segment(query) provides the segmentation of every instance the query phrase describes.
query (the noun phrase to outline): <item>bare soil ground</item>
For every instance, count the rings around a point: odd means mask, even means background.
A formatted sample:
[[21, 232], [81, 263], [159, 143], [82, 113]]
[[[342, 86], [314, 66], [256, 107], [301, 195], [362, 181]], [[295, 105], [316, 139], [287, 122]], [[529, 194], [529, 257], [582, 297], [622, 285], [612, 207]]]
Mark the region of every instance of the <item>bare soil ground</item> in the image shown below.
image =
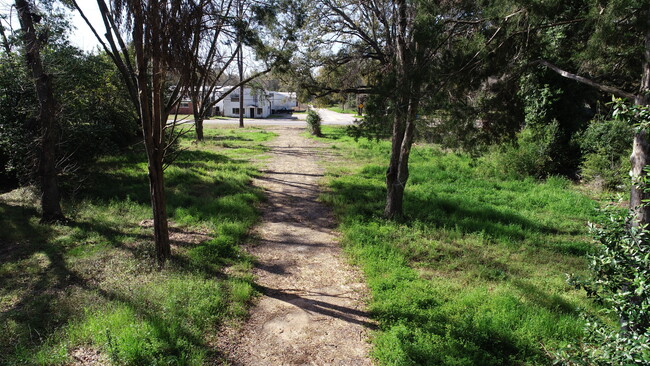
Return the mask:
[[254, 182], [265, 190], [268, 200], [263, 208], [262, 222], [254, 229], [258, 240], [246, 249], [258, 259], [254, 274], [263, 294], [251, 311], [250, 318], [244, 323], [226, 327], [219, 335], [219, 348], [225, 355], [225, 363], [233, 365], [370, 365], [368, 335], [374, 324], [364, 309], [364, 301], [368, 292], [359, 271], [347, 264], [339, 247], [334, 218], [330, 209], [317, 200], [320, 190], [318, 182], [323, 172], [318, 160], [332, 158], [325, 144], [300, 136], [304, 128], [288, 127], [277, 127], [272, 130], [280, 135], [270, 143], [271, 155], [263, 177]]

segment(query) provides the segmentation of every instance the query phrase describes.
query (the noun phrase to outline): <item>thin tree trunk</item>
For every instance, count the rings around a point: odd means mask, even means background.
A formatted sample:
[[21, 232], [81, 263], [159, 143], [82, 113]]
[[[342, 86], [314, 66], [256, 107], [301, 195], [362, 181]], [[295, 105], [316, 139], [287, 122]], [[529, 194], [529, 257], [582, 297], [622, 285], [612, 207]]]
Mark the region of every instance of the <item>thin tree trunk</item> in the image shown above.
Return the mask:
[[[143, 131], [145, 147], [148, 159], [148, 174], [150, 186], [150, 192], [153, 217], [154, 237], [157, 262], [162, 266], [171, 254], [169, 238], [167, 216], [165, 202], [163, 161], [164, 151], [164, 127], [161, 96], [162, 92], [162, 70], [159, 60], [160, 55], [155, 54], [160, 51], [157, 42], [152, 41], [151, 49], [146, 49], [143, 41], [145, 32], [145, 24], [142, 14], [136, 11], [133, 16], [138, 20], [133, 28], [133, 35], [137, 69], [137, 84], [139, 100], [140, 113]], [[151, 79], [147, 75], [149, 63], [150, 59], [152, 74]], [[156, 22], [151, 25], [155, 28]]]
[[[648, 176], [644, 170], [650, 163], [650, 145], [648, 142], [648, 134], [645, 130], [635, 133], [632, 154], [630, 159], [632, 164], [631, 174], [633, 182], [631, 190], [630, 201], [630, 209], [633, 211], [635, 219], [633, 224], [642, 226], [650, 223], [650, 205], [642, 203], [645, 200], [650, 199], [650, 193], [645, 191], [649, 189], [643, 182]], [[646, 8], [646, 24], [645, 45], [644, 60], [642, 74], [642, 78], [639, 91], [634, 100], [635, 104], [643, 106], [650, 106], [650, 9]]]
[[150, 193], [152, 205], [153, 217], [154, 238], [157, 262], [161, 265], [165, 263], [171, 256], [171, 252], [168, 229], [168, 221], [166, 209], [166, 204], [164, 184], [164, 176], [162, 160], [162, 156], [154, 156], [150, 158], [149, 167], [149, 173]]
[[198, 141], [203, 141], [204, 139], [203, 117], [199, 115], [196, 114], [194, 115], [195, 123], [196, 137]]
[[60, 194], [58, 184], [58, 176], [56, 168], [57, 158], [57, 149], [61, 132], [56, 116], [56, 101], [54, 97], [51, 82], [51, 76], [44, 71], [40, 54], [41, 42], [37, 36], [33, 21], [32, 5], [25, 0], [16, 0], [15, 2], [23, 35], [26, 61], [34, 80], [39, 106], [38, 115], [36, 119], [37, 132], [40, 136], [40, 145], [38, 155], [37, 173], [39, 178], [41, 193], [42, 222], [51, 222], [65, 220], [60, 204]]
[[[239, 80], [241, 83], [244, 79], [243, 62], [243, 52], [242, 35], [238, 35], [238, 58], [237, 60], [238, 64]], [[244, 85], [242, 84], [239, 89], [240, 90], [239, 107], [239, 127], [242, 128], [244, 127]], [[237, 7], [238, 17], [241, 21], [243, 18], [243, 3], [241, 0], [237, 0]]]
[[[399, 173], [400, 149], [403, 140], [406, 127], [406, 116], [397, 111], [394, 117], [391, 146], [391, 153], [388, 168], [386, 174], [387, 195], [384, 216], [389, 219], [401, 216], [403, 212], [403, 200], [404, 186], [399, 184], [398, 177]], [[398, 100], [397, 105], [402, 100]]]
[[[239, 127], [242, 128], [244, 127], [244, 85], [242, 84], [239, 89], [240, 93], [239, 104]], [[238, 62], [239, 80], [242, 81], [243, 79], [243, 53], [242, 51], [243, 49], [240, 43], [239, 49]]]
[[203, 126], [204, 116], [206, 112], [204, 108], [204, 104], [199, 102], [198, 97], [192, 99], [193, 107], [193, 114], [195, 126], [196, 137], [197, 141], [204, 141], [204, 133]]

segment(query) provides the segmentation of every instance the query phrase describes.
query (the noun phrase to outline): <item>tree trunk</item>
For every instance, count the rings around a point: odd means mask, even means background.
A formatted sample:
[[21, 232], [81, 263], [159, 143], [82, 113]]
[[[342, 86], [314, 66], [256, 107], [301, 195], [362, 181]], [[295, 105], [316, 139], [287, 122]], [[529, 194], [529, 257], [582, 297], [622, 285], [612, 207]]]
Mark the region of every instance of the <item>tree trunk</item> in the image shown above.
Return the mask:
[[[650, 205], [642, 203], [645, 200], [650, 199], [650, 194], [644, 181], [648, 176], [644, 169], [650, 162], [650, 145], [648, 142], [648, 133], [645, 131], [640, 131], [634, 135], [633, 149], [631, 157], [632, 168], [630, 173], [632, 178], [632, 185], [630, 199], [630, 206], [635, 218], [633, 224], [641, 226], [647, 225], [650, 221]], [[650, 105], [650, 9], [646, 8], [646, 23], [645, 46], [644, 59], [640, 89], [634, 101], [636, 105], [646, 106]]]
[[[242, 128], [244, 127], [244, 85], [242, 84], [239, 89], [240, 93], [239, 102], [239, 127]], [[239, 49], [238, 60], [238, 65], [239, 77], [240, 83], [243, 79], [243, 49], [240, 43]]]
[[388, 169], [386, 174], [387, 196], [386, 204], [384, 212], [384, 216], [389, 219], [397, 218], [403, 216], [403, 200], [405, 187], [407, 183], [409, 175], [409, 169], [408, 164], [415, 131], [415, 121], [419, 104], [417, 100], [410, 95], [405, 101], [406, 108], [396, 111], [393, 133], [391, 155]]
[[162, 161], [162, 157], [153, 156], [149, 161], [149, 174], [150, 192], [153, 215], [154, 240], [155, 244], [157, 262], [162, 266], [171, 256], [168, 228], [168, 221], [166, 209], [166, 203], [164, 185], [164, 175]]
[[26, 62], [31, 72], [33, 77], [39, 105], [38, 115], [36, 119], [36, 125], [40, 139], [37, 169], [41, 191], [42, 222], [49, 222], [60, 221], [65, 219], [60, 206], [60, 194], [58, 184], [58, 177], [56, 169], [57, 157], [57, 149], [61, 132], [56, 116], [56, 108], [57, 104], [54, 97], [51, 82], [51, 76], [44, 71], [40, 54], [41, 44], [34, 28], [32, 6], [25, 0], [16, 0], [15, 2], [23, 35]]
[[[143, 14], [136, 10], [134, 14], [133, 39], [137, 69], [136, 76], [139, 100], [140, 115], [143, 131], [145, 147], [148, 159], [148, 174], [150, 186], [151, 203], [153, 214], [154, 237], [157, 262], [162, 266], [170, 256], [170, 247], [164, 188], [164, 173], [163, 164], [165, 137], [164, 128], [167, 117], [163, 110], [162, 96], [163, 90], [163, 70], [160, 63], [161, 49], [155, 37], [145, 46], [144, 38], [145, 32], [145, 22]], [[153, 34], [158, 34], [157, 24], [154, 20], [151, 25]], [[150, 64], [152, 74], [150, 79], [148, 72]]]
[[[388, 168], [386, 174], [387, 195], [384, 216], [389, 219], [392, 219], [402, 215], [403, 211], [403, 200], [404, 186], [398, 183], [398, 179], [400, 155], [400, 149], [404, 136], [406, 121], [406, 116], [397, 110], [394, 117], [391, 146], [391, 153]], [[399, 100], [394, 104], [399, 105], [400, 100]]]
[[203, 117], [199, 115], [195, 114], [195, 125], [196, 135], [197, 141], [203, 141], [204, 139], [203, 121]]
[[192, 99], [193, 107], [193, 115], [195, 124], [195, 128], [196, 136], [197, 141], [203, 141], [204, 137], [203, 124], [204, 118], [203, 120], [204, 112], [204, 105], [199, 101], [198, 97]]

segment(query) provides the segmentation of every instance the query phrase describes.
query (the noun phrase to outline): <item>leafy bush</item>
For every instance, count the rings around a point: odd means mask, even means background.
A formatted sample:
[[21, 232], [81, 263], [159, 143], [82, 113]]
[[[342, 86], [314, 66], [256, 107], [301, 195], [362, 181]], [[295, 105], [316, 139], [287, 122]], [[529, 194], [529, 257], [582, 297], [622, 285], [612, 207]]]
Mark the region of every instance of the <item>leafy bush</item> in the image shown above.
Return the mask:
[[529, 128], [524, 128], [517, 136], [515, 143], [492, 147], [489, 153], [482, 158], [483, 171], [491, 175], [504, 178], [517, 178], [521, 179], [527, 177], [543, 178], [554, 174], [557, 170], [556, 163], [553, 158], [553, 152], [558, 142], [558, 123], [555, 121], [548, 125], [537, 129]]
[[604, 211], [606, 217], [600, 225], [592, 225], [591, 228], [597, 243], [596, 251], [590, 258], [591, 277], [587, 279], [570, 278], [571, 283], [586, 290], [587, 294], [606, 306], [607, 312], [620, 320], [620, 328], [608, 326], [598, 319], [590, 319], [586, 326], [586, 337], [578, 347], [569, 347], [557, 352], [558, 362], [570, 365], [580, 364], [593, 365], [650, 365], [650, 281], [650, 246], [647, 229], [631, 226], [631, 215], [622, 214], [620, 209], [609, 208]]
[[[75, 189], [84, 179], [88, 169], [99, 156], [115, 152], [132, 144], [137, 140], [139, 133], [136, 111], [130, 101], [118, 71], [106, 54], [89, 55], [71, 46], [57, 46], [44, 50], [44, 61], [48, 66], [48, 72], [54, 76], [53, 85], [58, 107], [57, 118], [61, 128], [61, 140], [59, 146], [59, 173], [63, 176], [61, 180], [64, 192]], [[0, 189], [11, 189], [20, 184], [26, 185], [32, 182], [33, 178], [36, 135], [29, 122], [33, 121], [37, 108], [37, 102], [32, 80], [19, 54], [8, 55], [0, 67], [0, 155]]]
[[606, 189], [613, 189], [627, 182], [627, 173], [630, 169], [630, 163], [628, 158], [634, 130], [630, 124], [622, 120], [604, 120], [596, 119], [589, 126], [577, 139], [583, 152], [583, 161], [580, 167], [582, 178], [586, 181], [597, 181]]
[[308, 127], [308, 129], [311, 134], [315, 136], [322, 136], [321, 129], [321, 120], [322, 120], [319, 114], [315, 111], [311, 109], [307, 111], [307, 115], [306, 120]]

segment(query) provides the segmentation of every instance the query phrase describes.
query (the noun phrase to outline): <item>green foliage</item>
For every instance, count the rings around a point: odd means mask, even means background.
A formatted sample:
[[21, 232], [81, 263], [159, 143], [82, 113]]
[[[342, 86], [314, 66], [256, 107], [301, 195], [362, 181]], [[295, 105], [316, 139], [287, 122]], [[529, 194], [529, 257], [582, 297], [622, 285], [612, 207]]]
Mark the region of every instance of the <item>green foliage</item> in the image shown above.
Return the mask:
[[606, 189], [614, 189], [619, 186], [627, 183], [630, 166], [629, 157], [633, 135], [633, 128], [629, 123], [619, 119], [607, 120], [595, 119], [583, 133], [577, 138], [583, 153], [583, 162], [581, 166], [581, 176], [587, 181], [597, 181]]
[[321, 118], [319, 114], [315, 110], [311, 109], [307, 112], [306, 122], [310, 133], [310, 134], [314, 136], [320, 136], [322, 135], [321, 130]]
[[0, 308], [0, 365], [70, 364], [74, 351], [99, 352], [101, 364], [136, 365], [199, 365], [216, 363], [218, 357], [205, 335], [225, 320], [243, 316], [248, 302], [255, 293], [252, 283], [251, 259], [238, 247], [258, 217], [256, 206], [262, 198], [262, 192], [249, 183], [259, 172], [248, 160], [266, 152], [260, 142], [270, 140], [274, 134], [256, 130], [206, 129], [205, 141], [197, 144], [189, 134], [180, 142], [183, 149], [175, 163], [167, 169], [166, 183], [173, 255], [167, 266], [159, 271], [156, 264], [150, 224], [151, 211], [147, 181], [147, 164], [140, 145], [125, 153], [100, 158], [94, 168], [91, 180], [77, 195], [78, 201], [63, 200], [72, 221], [66, 226], [39, 225], [35, 207], [21, 202], [22, 195], [8, 195], [0, 197], [0, 224], [11, 229], [0, 232], [0, 241], [6, 244], [0, 265]]
[[595, 202], [572, 190], [569, 180], [551, 176], [543, 184], [531, 179], [520, 180], [483, 178], [475, 160], [468, 156], [447, 153], [434, 146], [419, 144], [413, 147], [410, 176], [405, 195], [405, 221], [382, 220], [385, 165], [384, 158], [391, 144], [360, 139], [356, 143], [336, 129], [324, 128], [325, 136], [346, 156], [346, 165], [330, 171], [330, 191], [322, 197], [334, 207], [341, 224], [344, 248], [363, 269], [371, 290], [370, 311], [379, 321], [379, 329], [374, 338], [374, 354], [381, 365], [534, 365], [551, 363], [544, 349], [555, 349], [581, 336], [584, 322], [578, 309], [588, 309], [593, 315], [594, 309], [583, 293], [567, 285], [564, 274], [568, 272], [584, 273], [587, 265], [583, 255], [591, 250], [584, 223], [592, 218]]
[[31, 159], [33, 155], [31, 148], [33, 141], [32, 136], [27, 127], [28, 113], [36, 102], [36, 97], [33, 91], [33, 84], [29, 83], [29, 78], [26, 70], [21, 63], [17, 55], [3, 55], [0, 64], [0, 112], [0, 161], [0, 190], [10, 189], [17, 186], [20, 181], [28, 181], [29, 173], [32, 168]]
[[586, 290], [587, 294], [603, 304], [607, 312], [620, 320], [620, 328], [602, 322], [597, 319], [590, 319], [585, 328], [585, 337], [578, 346], [562, 349], [557, 353], [558, 363], [573, 365], [646, 365], [650, 363], [650, 247], [648, 243], [648, 230], [630, 225], [633, 218], [618, 208], [609, 208], [603, 210], [603, 218], [598, 225], [591, 225], [592, 232], [597, 243], [596, 250], [590, 257], [591, 274], [588, 278], [572, 277], [569, 282]]
[[487, 174], [507, 179], [522, 179], [527, 177], [544, 178], [557, 172], [557, 162], [554, 155], [558, 144], [558, 125], [556, 121], [548, 125], [539, 127], [536, 129], [527, 127], [518, 134], [515, 142], [511, 144], [506, 143], [500, 146], [493, 146], [490, 152], [481, 158], [482, 168]]
[[[44, 63], [53, 76], [53, 85], [59, 109], [57, 116], [62, 130], [61, 142], [59, 146], [61, 159], [59, 168], [63, 176], [61, 180], [69, 191], [76, 189], [88, 174], [88, 169], [99, 156], [123, 149], [137, 141], [139, 130], [136, 113], [115, 67], [106, 55], [88, 55], [73, 47], [65, 45], [52, 45], [43, 52]], [[18, 55], [2, 55], [6, 56], [0, 64], [0, 89], [4, 90], [0, 97], [0, 145], [0, 173], [15, 183], [8, 188], [15, 187], [17, 183], [28, 184], [32, 178], [35, 135], [28, 127], [36, 112], [37, 103], [32, 80]]]

